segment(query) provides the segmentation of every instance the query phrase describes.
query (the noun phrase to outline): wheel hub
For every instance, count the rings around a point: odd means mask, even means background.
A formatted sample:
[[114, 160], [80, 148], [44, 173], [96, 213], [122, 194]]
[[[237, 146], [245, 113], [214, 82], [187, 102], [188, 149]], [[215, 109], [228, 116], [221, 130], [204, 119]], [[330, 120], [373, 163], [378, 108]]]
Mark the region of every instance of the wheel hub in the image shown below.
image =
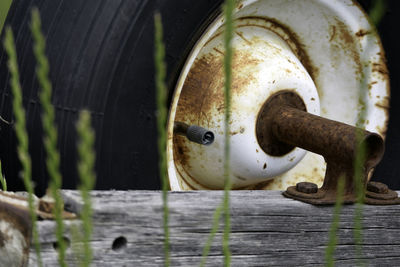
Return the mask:
[[[385, 135], [387, 112], [375, 104], [380, 100], [388, 101], [388, 77], [373, 75], [373, 62], [383, 60], [375, 57], [381, 49], [375, 35], [360, 41], [357, 37], [358, 27], [370, 27], [366, 19], [355, 25], [351, 14], [360, 14], [360, 9], [356, 6], [349, 7], [346, 0], [335, 5], [320, 1], [309, 3], [295, 1], [252, 1], [239, 2], [235, 14], [235, 31], [233, 39], [234, 54], [232, 68], [233, 73], [232, 90], [232, 111], [230, 124], [231, 148], [231, 176], [233, 188], [257, 188], [284, 189], [300, 180], [308, 180], [321, 185], [325, 171], [325, 162], [321, 156], [290, 146], [269, 149], [265, 138], [260, 138], [260, 132], [267, 133], [259, 119], [265, 115], [265, 104], [275, 96], [283, 92], [290, 92], [300, 98], [294, 102], [307, 112], [354, 125], [360, 109], [358, 95], [360, 86], [370, 83], [370, 93], [365, 106], [370, 108], [365, 126], [370, 131]], [[212, 23], [194, 47], [187, 60], [177, 84], [172, 103], [168, 128], [169, 134], [167, 149], [169, 178], [172, 190], [209, 189], [222, 189], [224, 184], [223, 167], [224, 125], [223, 20], [222, 15]], [[174, 135], [173, 126], [176, 121], [202, 127], [215, 133], [215, 142], [207, 147], [190, 142], [184, 136]], [[351, 9], [353, 13], [345, 13], [342, 9]], [[361, 79], [360, 72], [364, 73], [365, 80]], [[368, 67], [362, 62], [368, 60]]]

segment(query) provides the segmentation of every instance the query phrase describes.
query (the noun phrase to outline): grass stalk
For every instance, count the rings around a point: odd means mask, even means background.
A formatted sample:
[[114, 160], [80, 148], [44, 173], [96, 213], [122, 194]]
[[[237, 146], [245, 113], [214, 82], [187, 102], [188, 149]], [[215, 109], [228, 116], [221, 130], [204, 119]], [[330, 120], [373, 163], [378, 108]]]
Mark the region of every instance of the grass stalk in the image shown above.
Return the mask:
[[42, 107], [42, 122], [44, 134], [44, 144], [47, 156], [46, 159], [46, 164], [50, 179], [49, 187], [55, 202], [53, 213], [56, 223], [56, 235], [58, 247], [58, 259], [59, 265], [63, 267], [67, 266], [65, 261], [66, 245], [63, 237], [64, 227], [62, 216], [63, 208], [63, 201], [59, 191], [62, 186], [62, 177], [60, 171], [60, 156], [57, 147], [57, 133], [55, 121], [55, 111], [53, 105], [51, 104], [52, 86], [49, 77], [49, 63], [45, 53], [46, 44], [45, 43], [45, 39], [41, 31], [41, 21], [39, 12], [37, 8], [32, 9], [32, 16], [31, 29], [34, 42], [34, 52], [37, 63], [37, 77], [41, 90], [39, 95]]
[[161, 16], [158, 12], [154, 17], [155, 31], [155, 64], [156, 96], [157, 118], [158, 143], [159, 163], [159, 169], [162, 188], [163, 216], [164, 240], [164, 244], [165, 266], [170, 266], [170, 255], [169, 232], [168, 222], [169, 220], [168, 198], [167, 192], [169, 189], [169, 184], [167, 178], [166, 142], [167, 136], [166, 132], [167, 110], [167, 88], [165, 82], [166, 73], [165, 54], [165, 48], [163, 42], [163, 33]]
[[223, 8], [225, 20], [224, 43], [225, 52], [224, 59], [224, 75], [225, 79], [224, 88], [224, 98], [225, 104], [224, 125], [225, 136], [224, 149], [224, 195], [222, 205], [218, 206], [215, 211], [213, 217], [213, 222], [211, 230], [205, 246], [203, 249], [202, 258], [200, 265], [200, 267], [205, 266], [206, 260], [216, 233], [219, 227], [219, 222], [223, 210], [224, 218], [223, 249], [224, 257], [224, 266], [230, 266], [231, 260], [231, 254], [229, 246], [229, 240], [231, 227], [230, 224], [230, 197], [229, 193], [231, 188], [230, 171], [230, 125], [229, 123], [231, 119], [231, 102], [232, 66], [233, 53], [232, 44], [232, 40], [234, 28], [233, 21], [233, 13], [235, 1], [233, 0], [225, 0]]
[[[357, 143], [359, 144], [357, 148], [354, 165], [354, 182], [356, 194], [356, 199], [354, 215], [354, 228], [353, 233], [355, 244], [357, 263], [358, 266], [365, 266], [365, 263], [362, 259], [363, 254], [362, 249], [362, 229], [363, 209], [365, 194], [365, 187], [364, 185], [366, 177], [364, 177], [364, 166], [366, 158], [366, 146], [360, 142], [363, 138], [362, 131], [358, 131], [356, 134]], [[357, 128], [365, 129], [365, 120], [367, 112], [368, 112], [366, 103], [368, 102], [367, 95], [367, 90], [368, 86], [366, 78], [366, 73], [370, 73], [368, 67], [364, 67], [363, 75], [359, 89], [359, 112], [356, 124]], [[330, 233], [330, 239], [326, 253], [326, 262], [327, 266], [334, 266], [333, 255], [336, 245], [336, 237], [334, 236], [337, 230], [333, 230], [338, 227], [339, 217], [336, 217], [336, 213], [339, 203], [337, 202], [341, 199], [338, 198], [335, 207], [335, 214]], [[372, 23], [377, 27], [383, 18], [387, 8], [387, 4], [385, 0], [374, 0], [371, 8], [369, 12], [369, 16]]]
[[9, 58], [8, 65], [9, 71], [10, 69], [11, 78], [10, 82], [13, 99], [12, 103], [15, 120], [15, 130], [18, 142], [17, 151], [22, 167], [21, 177], [23, 180], [24, 186], [28, 193], [28, 206], [32, 224], [32, 233], [33, 241], [37, 258], [37, 262], [39, 266], [42, 266], [42, 262], [40, 250], [40, 246], [37, 225], [36, 209], [33, 195], [34, 187], [31, 178], [31, 160], [28, 149], [29, 146], [28, 141], [28, 137], [26, 127], [26, 119], [25, 111], [22, 100], [22, 91], [20, 83], [20, 78], [17, 60], [17, 56], [14, 38], [11, 28], [7, 26], [6, 31], [4, 45], [6, 52]]
[[[356, 199], [354, 215], [354, 227], [353, 234], [355, 242], [356, 256], [358, 260], [358, 266], [365, 266], [362, 260], [362, 228], [363, 210], [365, 194], [365, 182], [367, 182], [363, 180], [368, 178], [364, 177], [366, 156], [366, 148], [364, 142], [361, 142], [363, 138], [363, 134], [362, 131], [357, 131], [356, 136], [358, 146], [357, 147], [354, 165], [354, 183], [356, 194]], [[356, 126], [361, 129], [365, 129], [365, 119], [367, 112], [367, 99], [366, 92], [365, 88], [367, 88], [366, 79], [364, 76], [362, 79], [362, 83], [360, 87], [359, 98], [359, 112], [357, 121]]]
[[224, 207], [223, 205], [219, 205], [216, 209], [213, 216], [213, 220], [212, 227], [205, 246], [204, 246], [202, 254], [202, 259], [200, 265], [200, 267], [204, 267], [205, 266], [208, 255], [213, 241], [215, 237], [216, 232], [217, 232], [219, 227], [219, 223], [222, 213]]
[[94, 148], [95, 136], [93, 129], [91, 127], [91, 117], [89, 111], [83, 110], [80, 114], [77, 126], [77, 132], [79, 137], [78, 150], [79, 157], [78, 166], [78, 171], [80, 179], [80, 183], [79, 188], [83, 202], [82, 210], [80, 216], [82, 222], [83, 234], [82, 238], [83, 244], [83, 260], [80, 266], [90, 266], [93, 256], [92, 248], [90, 244], [93, 228], [92, 217], [93, 213], [90, 192], [94, 188], [96, 179], [94, 170], [95, 158]]
[[[362, 260], [363, 255], [362, 248], [362, 229], [363, 209], [365, 194], [365, 183], [364, 179], [368, 179], [364, 176], [364, 172], [366, 157], [366, 146], [360, 142], [363, 138], [361, 130], [357, 134], [358, 147], [357, 148], [354, 166], [354, 181], [357, 199], [355, 206], [354, 223], [354, 228], [353, 237], [354, 235], [357, 263], [358, 266], [365, 266], [366, 264], [364, 260]], [[368, 114], [368, 107], [366, 103], [368, 103], [367, 92], [368, 85], [366, 77], [367, 77], [366, 73], [370, 73], [368, 66], [364, 66], [359, 93], [359, 112], [356, 125], [358, 128], [365, 129], [366, 114]], [[387, 4], [386, 0], [374, 0], [371, 8], [369, 12], [369, 17], [373, 24], [377, 27], [383, 18], [387, 8]]]
[[0, 33], [2, 32], [3, 26], [7, 16], [7, 14], [9, 10], [10, 6], [12, 2], [12, 0], [1, 0], [0, 3]]
[[3, 191], [7, 191], [7, 183], [2, 171], [2, 167], [1, 162], [0, 160], [0, 180], [2, 188]]
[[223, 239], [224, 266], [230, 266], [231, 260], [231, 254], [229, 246], [230, 230], [231, 230], [230, 219], [230, 202], [229, 193], [231, 188], [230, 171], [230, 131], [231, 109], [231, 95], [232, 73], [232, 64], [233, 54], [232, 43], [234, 27], [233, 22], [233, 13], [235, 1], [233, 0], [225, 0], [224, 7], [225, 24], [224, 39], [225, 54], [224, 59], [224, 70], [225, 78], [224, 89], [225, 111], [224, 129], [225, 133], [224, 156], [224, 174], [225, 180], [223, 205], [224, 207], [225, 223]]
[[[355, 246], [357, 262], [357, 266], [363, 266], [365, 265], [362, 259], [363, 254], [362, 249], [362, 228], [363, 210], [365, 194], [364, 177], [364, 166], [366, 158], [365, 159], [366, 153], [366, 149], [364, 145], [359, 145], [358, 148], [355, 161], [355, 170], [354, 177], [357, 200], [355, 204], [354, 219], [354, 227], [353, 234], [355, 242]], [[361, 140], [362, 136], [359, 137]]]
[[336, 204], [335, 202], [333, 217], [330, 230], [329, 233], [329, 239], [327, 247], [325, 253], [325, 266], [329, 267], [333, 267], [334, 265], [334, 253], [336, 248], [337, 242], [337, 238], [338, 240], [337, 233], [340, 225], [340, 214], [342, 209], [343, 203], [343, 197], [345, 184], [345, 180], [342, 176], [338, 181], [337, 189], [337, 193]]
[[378, 26], [381, 21], [383, 18], [387, 9], [387, 4], [386, 0], [375, 0], [372, 2], [372, 6], [369, 12], [369, 15], [370, 19], [374, 25]]

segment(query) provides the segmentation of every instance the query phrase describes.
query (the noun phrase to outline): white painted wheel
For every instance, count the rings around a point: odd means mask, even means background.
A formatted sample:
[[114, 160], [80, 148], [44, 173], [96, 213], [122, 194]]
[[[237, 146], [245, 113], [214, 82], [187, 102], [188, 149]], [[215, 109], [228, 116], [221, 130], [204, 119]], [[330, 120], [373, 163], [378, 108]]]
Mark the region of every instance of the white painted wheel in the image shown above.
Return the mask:
[[[284, 90], [295, 91], [302, 99], [308, 112], [355, 126], [359, 110], [367, 109], [365, 124], [367, 130], [379, 133], [384, 137], [388, 118], [389, 84], [383, 51], [378, 37], [360, 7], [351, 1], [312, 0], [306, 1], [280, 0], [240, 1], [235, 11], [235, 24], [232, 99], [231, 144], [231, 168], [233, 188], [285, 189], [299, 181], [309, 181], [321, 185], [325, 171], [325, 162], [321, 156], [296, 148], [282, 156], [272, 156], [263, 151], [258, 143], [255, 130], [258, 113], [267, 99], [275, 93]], [[223, 116], [224, 112], [223, 97], [223, 30], [223, 17], [219, 16], [210, 25], [193, 48], [183, 68], [175, 89], [169, 117], [167, 150], [169, 179], [172, 190], [211, 189], [223, 189], [223, 147], [224, 141]], [[215, 142], [209, 146], [204, 146], [188, 141], [185, 137], [173, 135], [174, 121], [207, 128], [215, 133]], [[368, 90], [366, 103], [359, 103], [359, 93], [363, 90]]]

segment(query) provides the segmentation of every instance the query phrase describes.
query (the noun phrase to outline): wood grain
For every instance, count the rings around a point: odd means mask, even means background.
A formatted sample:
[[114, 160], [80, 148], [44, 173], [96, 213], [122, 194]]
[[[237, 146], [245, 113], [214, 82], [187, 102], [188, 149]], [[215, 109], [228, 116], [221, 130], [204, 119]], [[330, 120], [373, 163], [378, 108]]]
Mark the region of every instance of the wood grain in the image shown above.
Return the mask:
[[[324, 266], [325, 249], [332, 218], [333, 206], [314, 206], [283, 197], [279, 191], [231, 191], [231, 199], [232, 231], [230, 241], [230, 246], [232, 253], [232, 266]], [[94, 207], [94, 232], [91, 244], [94, 250], [94, 259], [93, 266], [163, 266], [163, 240], [161, 192], [155, 191], [93, 191], [92, 196]], [[199, 266], [203, 249], [210, 231], [214, 210], [222, 201], [223, 191], [194, 191], [190, 192], [169, 192], [171, 247], [171, 266]], [[369, 266], [400, 266], [400, 205], [395, 206], [364, 206], [363, 233], [363, 258]], [[357, 262], [353, 234], [353, 221], [354, 205], [345, 205], [342, 211], [338, 243], [335, 256], [337, 266], [355, 266]], [[56, 251], [53, 246], [55, 241], [53, 221], [41, 221], [39, 224], [43, 258], [46, 266], [57, 266]], [[222, 266], [223, 261], [222, 244], [223, 220], [212, 246], [207, 262], [207, 266]], [[63, 191], [67, 210], [79, 212], [82, 203], [77, 191]], [[73, 250], [68, 248], [68, 263], [73, 267], [77, 262]], [[76, 221], [66, 221], [67, 227], [65, 237], [70, 240], [70, 226], [80, 224]], [[113, 242], [117, 242], [124, 238], [128, 241], [125, 246], [113, 248]], [[35, 266], [35, 254], [31, 248], [30, 266]]]

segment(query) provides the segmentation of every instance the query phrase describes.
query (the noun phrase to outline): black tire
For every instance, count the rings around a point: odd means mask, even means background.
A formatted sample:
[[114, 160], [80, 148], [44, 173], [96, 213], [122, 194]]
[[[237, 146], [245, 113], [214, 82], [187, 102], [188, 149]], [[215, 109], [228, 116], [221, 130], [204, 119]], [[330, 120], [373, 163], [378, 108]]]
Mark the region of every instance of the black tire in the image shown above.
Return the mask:
[[[45, 152], [43, 146], [40, 116], [41, 110], [38, 99], [38, 86], [35, 76], [35, 61], [32, 50], [32, 41], [29, 29], [30, 11], [33, 6], [38, 6], [42, 17], [43, 31], [47, 37], [47, 54], [51, 67], [50, 75], [54, 89], [52, 101], [56, 108], [56, 119], [59, 130], [59, 145], [64, 188], [75, 188], [78, 182], [76, 163], [76, 135], [74, 126], [79, 111], [85, 108], [91, 112], [96, 136], [96, 157], [97, 189], [160, 189], [156, 140], [153, 53], [153, 15], [156, 10], [162, 14], [165, 40], [169, 82], [173, 84], [183, 59], [193, 44], [196, 34], [200, 33], [209, 18], [219, 11], [221, 1], [153, 0], [70, 0], [66, 1], [42, 0], [15, 0], [5, 23], [10, 25], [15, 35], [24, 97], [24, 103], [27, 113], [27, 123], [33, 169], [33, 178], [36, 183], [36, 193], [40, 195], [44, 193], [48, 179], [45, 163]], [[20, 165], [16, 155], [16, 141], [12, 126], [2, 123], [0, 134], [0, 156], [10, 190], [23, 190], [23, 185], [18, 176]], [[7, 57], [1, 48], [0, 53], [0, 115], [7, 120], [12, 120], [9, 74], [6, 65]]]
[[[24, 95], [24, 103], [27, 113], [30, 147], [33, 163], [33, 177], [36, 183], [36, 192], [41, 195], [47, 186], [48, 179], [44, 161], [45, 153], [43, 149], [40, 109], [37, 96], [38, 88], [34, 73], [35, 65], [29, 28], [30, 8], [37, 5], [41, 12], [44, 31], [47, 37], [47, 53], [51, 66], [51, 77], [55, 89], [53, 102], [57, 109], [57, 122], [59, 129], [59, 146], [62, 157], [61, 167], [64, 179], [63, 188], [75, 188], [78, 179], [76, 169], [76, 136], [74, 126], [79, 109], [88, 108], [93, 116], [93, 125], [97, 134], [96, 144], [97, 158], [97, 189], [159, 189], [154, 107], [153, 32], [153, 13], [157, 10], [162, 13], [167, 55], [169, 85], [173, 85], [181, 66], [196, 37], [219, 10], [222, 0], [189, 1], [185, 0], [67, 0], [14, 0], [6, 24], [10, 24], [16, 37], [19, 62]], [[398, 162], [400, 122], [397, 102], [400, 96], [397, 90], [392, 90], [391, 111], [385, 157], [377, 168], [373, 179], [385, 182], [394, 189], [400, 189], [400, 166]], [[19, 163], [15, 150], [15, 137], [12, 127], [0, 121], [0, 156], [10, 190], [23, 190], [23, 184], [18, 178]], [[399, 68], [396, 37], [393, 33], [392, 25], [397, 25], [399, 8], [396, 1], [390, 1], [388, 11], [379, 28], [387, 55], [392, 87], [397, 89], [400, 75], [394, 75]], [[6, 63], [7, 57], [0, 47], [0, 115], [7, 120], [12, 119], [9, 79]], [[370, 1], [360, 1], [365, 7], [369, 7]]]

